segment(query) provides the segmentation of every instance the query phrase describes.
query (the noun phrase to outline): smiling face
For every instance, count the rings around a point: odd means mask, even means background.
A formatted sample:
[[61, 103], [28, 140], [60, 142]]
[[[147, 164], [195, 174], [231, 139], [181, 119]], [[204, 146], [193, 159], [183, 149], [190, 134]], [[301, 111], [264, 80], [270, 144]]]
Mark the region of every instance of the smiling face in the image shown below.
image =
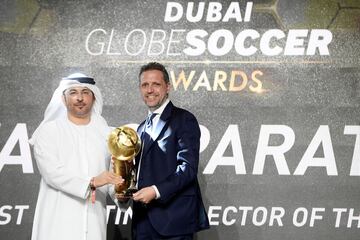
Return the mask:
[[73, 87], [64, 91], [63, 98], [64, 103], [66, 106], [68, 114], [69, 119], [72, 120], [90, 120], [91, 110], [95, 99], [94, 96], [93, 92], [89, 89], [85, 87]]
[[162, 104], [167, 98], [168, 94], [170, 90], [170, 84], [166, 83], [163, 77], [163, 73], [161, 71], [157, 70], [150, 70], [143, 72], [140, 77], [140, 90], [143, 100], [152, 112], [153, 111], [160, 107]]

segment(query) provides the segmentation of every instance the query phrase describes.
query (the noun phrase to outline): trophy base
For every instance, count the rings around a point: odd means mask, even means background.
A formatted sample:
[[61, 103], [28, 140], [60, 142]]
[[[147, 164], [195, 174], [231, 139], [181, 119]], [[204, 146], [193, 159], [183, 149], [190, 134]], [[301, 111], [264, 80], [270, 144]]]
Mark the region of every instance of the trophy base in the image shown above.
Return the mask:
[[125, 189], [124, 196], [125, 197], [131, 198], [132, 197], [134, 193], [138, 191], [138, 189], [134, 188], [128, 188], [126, 191]]

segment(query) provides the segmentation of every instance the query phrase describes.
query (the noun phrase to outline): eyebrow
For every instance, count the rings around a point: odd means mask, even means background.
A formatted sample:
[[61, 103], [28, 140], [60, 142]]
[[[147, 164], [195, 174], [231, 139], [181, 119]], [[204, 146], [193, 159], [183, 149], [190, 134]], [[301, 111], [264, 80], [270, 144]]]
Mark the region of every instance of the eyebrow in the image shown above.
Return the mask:
[[81, 93], [85, 92], [89, 92], [93, 93], [90, 89], [86, 88], [79, 89], [72, 88], [64, 90], [63, 94], [69, 93], [70, 95], [70, 93], [83, 92]]
[[69, 88], [71, 89], [67, 89], [67, 91], [92, 91], [90, 89], [86, 88], [79, 89], [73, 88]]

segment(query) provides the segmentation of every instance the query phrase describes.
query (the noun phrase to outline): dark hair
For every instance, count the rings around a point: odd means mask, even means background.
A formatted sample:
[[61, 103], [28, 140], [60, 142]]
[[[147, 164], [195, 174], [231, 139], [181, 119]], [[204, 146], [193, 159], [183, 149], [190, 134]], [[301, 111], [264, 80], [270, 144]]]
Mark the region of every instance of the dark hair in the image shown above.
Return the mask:
[[158, 70], [162, 72], [163, 76], [163, 78], [166, 84], [169, 84], [169, 75], [164, 65], [161, 64], [156, 62], [151, 62], [147, 64], [142, 66], [139, 73], [138, 77], [140, 82], [141, 80], [141, 74], [144, 72], [152, 70]]

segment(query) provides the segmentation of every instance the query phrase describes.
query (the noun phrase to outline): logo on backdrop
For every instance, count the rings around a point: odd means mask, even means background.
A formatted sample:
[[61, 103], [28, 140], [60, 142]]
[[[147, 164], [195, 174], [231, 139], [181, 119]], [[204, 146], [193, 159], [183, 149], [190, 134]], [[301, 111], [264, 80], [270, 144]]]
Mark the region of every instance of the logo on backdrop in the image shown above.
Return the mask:
[[[90, 31], [87, 36], [85, 43], [85, 48], [88, 54], [95, 56], [102, 55], [129, 56], [140, 56], [195, 57], [204, 55], [214, 57], [221, 57], [230, 54], [247, 57], [259, 54], [266, 56], [313, 56], [317, 53], [321, 56], [330, 55], [329, 46], [332, 40], [332, 33], [327, 29], [290, 29], [286, 32], [280, 29], [269, 29], [261, 32], [254, 29], [240, 29], [236, 31], [223, 28], [217, 29], [211, 31], [203, 29], [190, 29], [184, 29], [133, 29], [124, 36], [122, 30], [97, 28]], [[220, 2], [190, 2], [186, 3], [174, 2], [167, 2], [166, 7], [163, 12], [164, 24], [176, 24], [185, 22], [190, 26], [194, 23], [205, 22], [213, 25], [217, 23], [222, 26], [228, 22], [230, 27], [234, 23], [246, 23], [251, 21], [253, 6], [253, 2], [248, 2], [241, 6], [239, 2], [234, 2], [224, 5]]]

